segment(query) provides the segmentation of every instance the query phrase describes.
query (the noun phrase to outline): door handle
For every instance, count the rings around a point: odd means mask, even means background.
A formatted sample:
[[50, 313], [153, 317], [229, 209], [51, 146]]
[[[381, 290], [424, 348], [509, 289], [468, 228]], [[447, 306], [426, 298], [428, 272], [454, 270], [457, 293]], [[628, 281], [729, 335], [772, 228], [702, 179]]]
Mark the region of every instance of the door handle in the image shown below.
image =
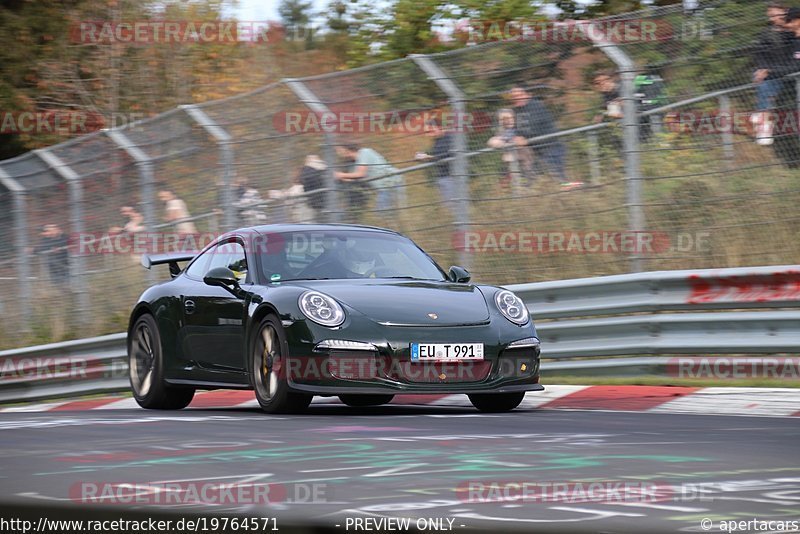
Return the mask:
[[192, 314], [195, 310], [195, 302], [191, 300], [186, 300], [184, 303], [185, 310], [187, 314]]

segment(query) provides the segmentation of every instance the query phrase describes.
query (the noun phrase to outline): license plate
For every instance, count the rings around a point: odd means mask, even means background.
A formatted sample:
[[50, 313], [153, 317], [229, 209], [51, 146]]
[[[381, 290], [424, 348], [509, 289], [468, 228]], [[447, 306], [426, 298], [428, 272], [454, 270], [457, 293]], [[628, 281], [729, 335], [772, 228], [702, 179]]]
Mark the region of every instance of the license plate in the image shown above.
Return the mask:
[[451, 361], [474, 360], [484, 360], [484, 346], [482, 343], [460, 344], [437, 344], [411, 343], [411, 362], [432, 361]]

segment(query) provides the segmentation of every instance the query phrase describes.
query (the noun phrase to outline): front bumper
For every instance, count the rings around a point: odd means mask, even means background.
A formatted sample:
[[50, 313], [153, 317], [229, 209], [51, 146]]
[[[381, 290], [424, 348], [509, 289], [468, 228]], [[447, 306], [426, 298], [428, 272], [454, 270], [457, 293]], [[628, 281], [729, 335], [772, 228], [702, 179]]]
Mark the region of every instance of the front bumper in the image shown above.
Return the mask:
[[[357, 341], [371, 345], [374, 350], [314, 349], [322, 339], [340, 339], [354, 341], [351, 329], [336, 331], [318, 329], [316, 325], [299, 322], [286, 328], [290, 351], [286, 378], [292, 390], [321, 395], [362, 394], [439, 394], [506, 393], [543, 390], [539, 382], [540, 347], [508, 348], [511, 342], [536, 335], [533, 326], [520, 327], [511, 324], [424, 328], [394, 327], [378, 325], [367, 332], [361, 329]], [[411, 342], [426, 343], [484, 343], [484, 361], [441, 362], [411, 362], [410, 347]]]
[[425, 387], [407, 387], [400, 385], [390, 385], [386, 384], [367, 386], [331, 386], [296, 384], [292, 384], [292, 390], [319, 395], [328, 395], [333, 396], [349, 394], [417, 394], [421, 395], [448, 394], [473, 394], [482, 393], [493, 394], [535, 391], [544, 391], [544, 386], [538, 383], [527, 384], [477, 387], [479, 386], [461, 387], [453, 389], [444, 387], [445, 385]]

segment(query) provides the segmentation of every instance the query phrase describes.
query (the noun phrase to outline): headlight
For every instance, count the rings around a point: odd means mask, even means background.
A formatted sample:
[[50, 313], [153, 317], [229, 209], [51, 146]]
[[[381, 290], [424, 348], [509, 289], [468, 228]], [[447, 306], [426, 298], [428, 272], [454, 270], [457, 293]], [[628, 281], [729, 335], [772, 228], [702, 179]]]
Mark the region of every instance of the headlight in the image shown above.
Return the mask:
[[345, 316], [344, 311], [340, 305], [332, 298], [326, 295], [316, 291], [307, 291], [300, 296], [299, 302], [299, 306], [304, 315], [311, 320], [321, 325], [328, 327], [335, 327], [340, 325], [344, 322]]
[[501, 290], [496, 293], [495, 300], [498, 310], [509, 320], [514, 323], [519, 325], [523, 325], [527, 323], [529, 319], [528, 311], [521, 299], [520, 299], [510, 291], [506, 290]]

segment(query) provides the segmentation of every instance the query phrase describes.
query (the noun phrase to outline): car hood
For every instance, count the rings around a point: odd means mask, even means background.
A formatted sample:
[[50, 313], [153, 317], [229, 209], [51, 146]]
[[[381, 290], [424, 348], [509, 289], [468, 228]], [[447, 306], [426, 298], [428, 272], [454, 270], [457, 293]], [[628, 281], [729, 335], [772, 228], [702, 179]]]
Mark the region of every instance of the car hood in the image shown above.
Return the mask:
[[393, 281], [349, 281], [345, 282], [329, 281], [313, 285], [313, 289], [323, 292], [379, 323], [390, 325], [407, 326], [442, 326], [465, 325], [485, 323], [489, 320], [489, 311], [483, 295], [477, 286], [444, 282], [411, 280]]

